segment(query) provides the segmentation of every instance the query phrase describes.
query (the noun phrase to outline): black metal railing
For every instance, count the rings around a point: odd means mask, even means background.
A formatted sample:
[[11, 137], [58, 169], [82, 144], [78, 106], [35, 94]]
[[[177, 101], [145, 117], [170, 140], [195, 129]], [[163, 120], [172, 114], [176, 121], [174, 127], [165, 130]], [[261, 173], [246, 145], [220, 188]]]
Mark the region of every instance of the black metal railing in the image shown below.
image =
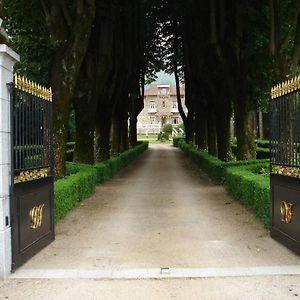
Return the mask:
[[[12, 154], [14, 175], [20, 174], [21, 172], [36, 169], [48, 168], [47, 176], [52, 172], [52, 105], [51, 98], [44, 96], [47, 90], [29, 81], [19, 78], [17, 78], [11, 87], [12, 99], [13, 99], [12, 108], [12, 128], [13, 132], [12, 137]], [[23, 82], [25, 84], [19, 84]]]
[[300, 167], [300, 92], [297, 88], [296, 81], [292, 80], [282, 84], [280, 93], [272, 94], [273, 98], [270, 103], [270, 153], [271, 173], [278, 173], [278, 169], [276, 166], [296, 168]]

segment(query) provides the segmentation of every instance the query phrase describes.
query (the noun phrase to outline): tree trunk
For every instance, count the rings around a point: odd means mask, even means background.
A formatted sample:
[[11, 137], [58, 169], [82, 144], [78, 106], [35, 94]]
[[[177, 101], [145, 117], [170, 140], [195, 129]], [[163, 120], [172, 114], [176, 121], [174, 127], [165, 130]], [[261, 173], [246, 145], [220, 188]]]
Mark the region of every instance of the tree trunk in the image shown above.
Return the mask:
[[112, 118], [112, 109], [108, 107], [100, 106], [98, 110], [97, 116], [95, 124], [95, 161], [100, 162], [108, 160], [110, 157], [110, 137]]
[[217, 156], [217, 138], [216, 121], [215, 114], [212, 110], [209, 114], [208, 123], [208, 153], [213, 156]]
[[66, 168], [65, 164], [66, 158], [66, 146], [68, 130], [67, 126], [70, 112], [71, 96], [72, 96], [68, 88], [61, 84], [61, 79], [59, 75], [58, 75], [52, 80], [51, 84], [53, 92], [53, 134], [54, 156], [54, 168], [56, 176], [63, 176], [66, 172]]
[[253, 112], [246, 108], [245, 103], [241, 103], [235, 106], [235, 114], [237, 142], [237, 159], [240, 160], [255, 159], [256, 155], [256, 149], [254, 139], [253, 116]]
[[137, 144], [137, 117], [135, 116], [131, 116], [130, 118], [129, 135], [129, 139], [130, 145], [131, 147], [135, 147]]
[[219, 99], [219, 101], [218, 108], [216, 113], [217, 119], [217, 136], [218, 154], [218, 158], [223, 161], [228, 161], [230, 160], [232, 156], [231, 141], [231, 124], [232, 110], [230, 100], [228, 100], [225, 96], [221, 94], [222, 99]]
[[261, 111], [258, 112], [259, 126], [259, 139], [262, 140], [264, 139], [264, 132], [263, 119], [263, 115]]
[[113, 117], [112, 126], [112, 142], [111, 151], [112, 155], [116, 155], [120, 153], [121, 135], [120, 130], [120, 126], [118, 118], [114, 115]]
[[207, 150], [208, 146], [208, 137], [207, 118], [202, 114], [198, 114], [196, 115], [195, 126], [195, 142], [198, 148], [199, 149], [203, 150]]

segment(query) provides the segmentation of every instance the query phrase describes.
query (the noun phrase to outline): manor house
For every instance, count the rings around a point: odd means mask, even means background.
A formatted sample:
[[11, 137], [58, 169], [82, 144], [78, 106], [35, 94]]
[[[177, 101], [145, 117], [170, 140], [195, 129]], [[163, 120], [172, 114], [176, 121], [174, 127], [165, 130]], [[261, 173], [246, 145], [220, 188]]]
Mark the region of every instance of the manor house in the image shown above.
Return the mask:
[[[162, 131], [163, 125], [169, 123], [176, 127], [183, 122], [179, 114], [176, 93], [176, 86], [172, 85], [162, 84], [156, 84], [151, 86], [145, 90], [144, 103], [144, 108], [138, 116], [137, 129], [137, 134], [154, 134], [158, 133]], [[184, 104], [184, 86], [181, 86], [181, 99], [185, 112], [187, 110]]]

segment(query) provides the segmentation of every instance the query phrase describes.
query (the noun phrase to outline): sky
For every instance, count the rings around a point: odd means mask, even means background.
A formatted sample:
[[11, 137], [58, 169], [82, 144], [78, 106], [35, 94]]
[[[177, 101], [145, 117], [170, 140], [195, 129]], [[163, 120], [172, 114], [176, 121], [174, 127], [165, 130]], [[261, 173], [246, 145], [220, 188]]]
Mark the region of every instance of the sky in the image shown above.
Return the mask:
[[[151, 83], [151, 85], [154, 84], [168, 84], [175, 85], [174, 73], [173, 75], [170, 75], [162, 71], [155, 74], [157, 75], [157, 79], [156, 81]], [[150, 85], [146, 85], [147, 88]]]

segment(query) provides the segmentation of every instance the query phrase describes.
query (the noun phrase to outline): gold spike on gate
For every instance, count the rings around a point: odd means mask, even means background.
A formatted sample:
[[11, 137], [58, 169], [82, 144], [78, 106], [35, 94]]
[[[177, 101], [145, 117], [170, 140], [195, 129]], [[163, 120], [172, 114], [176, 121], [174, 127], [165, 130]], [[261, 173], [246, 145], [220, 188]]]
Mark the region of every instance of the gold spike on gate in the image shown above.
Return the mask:
[[52, 92], [51, 88], [47, 88], [36, 83], [30, 80], [29, 80], [23, 76], [22, 77], [19, 75], [15, 75], [14, 78], [14, 82], [15, 88], [23, 91], [48, 101], [52, 102]]
[[271, 99], [274, 99], [280, 97], [284, 95], [289, 94], [295, 91], [300, 90], [300, 75], [294, 77], [276, 85], [271, 88]]

